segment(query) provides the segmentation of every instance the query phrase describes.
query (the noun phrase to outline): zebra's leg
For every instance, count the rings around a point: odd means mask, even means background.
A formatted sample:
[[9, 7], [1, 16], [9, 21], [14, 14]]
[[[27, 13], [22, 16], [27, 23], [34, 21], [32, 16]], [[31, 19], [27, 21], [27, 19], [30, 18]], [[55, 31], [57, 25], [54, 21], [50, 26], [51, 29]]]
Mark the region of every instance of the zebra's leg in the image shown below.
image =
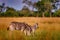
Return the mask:
[[24, 27], [21, 27], [21, 32], [25, 31], [24, 30]]
[[27, 30], [27, 35], [30, 36], [31, 35], [30, 31]]
[[14, 30], [16, 29], [12, 26], [14, 25], [10, 25], [9, 30], [13, 31]]
[[18, 26], [17, 28], [16, 26], [15, 30], [19, 30]]
[[27, 31], [25, 30], [24, 29], [24, 34], [27, 35]]
[[33, 37], [35, 34], [35, 29], [32, 29], [32, 33], [31, 31]]

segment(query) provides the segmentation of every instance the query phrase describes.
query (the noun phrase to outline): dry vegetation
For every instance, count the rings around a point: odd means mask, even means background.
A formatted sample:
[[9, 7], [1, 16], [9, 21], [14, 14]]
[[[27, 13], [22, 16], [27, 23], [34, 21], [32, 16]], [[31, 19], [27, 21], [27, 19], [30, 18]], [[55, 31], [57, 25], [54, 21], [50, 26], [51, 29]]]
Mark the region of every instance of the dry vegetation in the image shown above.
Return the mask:
[[[5, 18], [4, 17], [0, 18], [0, 40], [60, 40], [60, 18], [46, 18], [32, 17], [28, 17], [14, 18], [7, 18], [9, 17]], [[35, 25], [33, 24], [37, 22], [39, 25], [38, 24], [39, 28], [40, 29], [37, 29], [34, 36], [33, 35], [29, 36], [29, 37], [24, 35], [24, 34], [19, 31], [16, 30], [12, 32], [10, 31], [8, 31], [6, 30], [10, 23], [11, 22], [14, 21], [21, 22], [25, 22], [29, 24], [30, 25]]]

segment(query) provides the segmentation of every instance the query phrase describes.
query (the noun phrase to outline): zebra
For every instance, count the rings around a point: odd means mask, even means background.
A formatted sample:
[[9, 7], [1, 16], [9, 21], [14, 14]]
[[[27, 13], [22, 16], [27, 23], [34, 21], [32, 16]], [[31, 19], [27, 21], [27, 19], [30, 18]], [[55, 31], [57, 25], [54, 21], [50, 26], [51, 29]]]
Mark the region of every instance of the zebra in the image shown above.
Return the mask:
[[8, 28], [7, 29], [7, 30], [11, 30], [11, 31], [15, 30], [19, 30], [24, 31], [22, 30], [26, 28], [26, 26], [24, 22], [11, 22]]
[[30, 28], [32, 29], [32, 33], [34, 33], [36, 29], [40, 28], [38, 27], [38, 23], [36, 23]]
[[11, 22], [8, 28], [6, 29], [8, 30], [12, 30], [10, 31], [17, 30], [22, 30], [20, 31], [24, 32], [25, 35], [31, 35], [32, 31], [34, 34], [35, 31], [38, 27], [38, 23], [36, 23], [36, 24], [32, 26], [27, 24], [28, 23], [22, 22]]
[[33, 26], [26, 24], [25, 23], [26, 26], [26, 30], [25, 28], [26, 32], [25, 30], [25, 35], [31, 35], [32, 32], [34, 34], [36, 29], [40, 28], [38, 27], [38, 23], [34, 24]]

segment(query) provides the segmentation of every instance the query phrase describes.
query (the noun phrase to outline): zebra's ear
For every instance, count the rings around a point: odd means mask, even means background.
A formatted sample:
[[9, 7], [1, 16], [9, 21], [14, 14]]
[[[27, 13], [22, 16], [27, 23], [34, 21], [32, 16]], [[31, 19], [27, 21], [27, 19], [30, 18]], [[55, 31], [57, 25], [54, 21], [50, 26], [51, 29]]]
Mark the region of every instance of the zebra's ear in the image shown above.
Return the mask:
[[37, 23], [36, 23], [37, 25], [39, 24]]
[[36, 22], [37, 28], [40, 28], [38, 26], [38, 22], [37, 24]]

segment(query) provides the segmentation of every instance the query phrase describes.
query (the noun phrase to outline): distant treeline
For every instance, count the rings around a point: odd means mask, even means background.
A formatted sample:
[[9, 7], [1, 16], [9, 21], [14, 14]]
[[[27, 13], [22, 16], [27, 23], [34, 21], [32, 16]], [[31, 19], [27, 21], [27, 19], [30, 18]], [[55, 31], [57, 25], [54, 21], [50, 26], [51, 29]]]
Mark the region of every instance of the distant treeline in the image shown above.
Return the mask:
[[[24, 13], [11, 11], [7, 11], [7, 12], [0, 13], [0, 17], [43, 17], [42, 15], [44, 14], [36, 12], [30, 13], [32, 12], [28, 13]], [[51, 17], [60, 17], [60, 10], [59, 10], [56, 12], [51, 14]], [[48, 12], [47, 11], [44, 15], [44, 17], [49, 17], [50, 17], [50, 13]]]
[[[56, 7], [57, 4], [56, 3], [60, 2], [56, 0], [43, 0], [36, 2], [33, 3], [32, 1], [25, 0], [21, 3], [24, 3], [28, 5], [29, 7], [32, 6], [32, 10], [28, 10], [30, 9], [26, 6], [24, 6], [21, 10], [17, 10], [11, 7], [5, 7], [5, 3], [2, 3], [2, 5], [0, 5], [0, 17], [60, 17], [60, 9], [57, 10], [57, 5]], [[34, 11], [35, 8], [37, 11]], [[53, 11], [51, 10], [54, 9]], [[54, 11], [55, 10], [57, 11]]]

